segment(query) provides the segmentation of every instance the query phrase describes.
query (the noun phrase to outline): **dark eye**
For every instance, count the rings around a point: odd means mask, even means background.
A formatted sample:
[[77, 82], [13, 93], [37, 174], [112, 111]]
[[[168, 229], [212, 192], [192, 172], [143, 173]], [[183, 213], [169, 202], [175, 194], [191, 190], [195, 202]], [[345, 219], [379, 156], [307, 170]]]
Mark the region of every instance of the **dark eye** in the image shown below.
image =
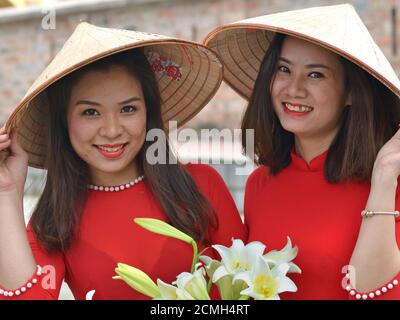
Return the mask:
[[131, 113], [136, 111], [137, 109], [137, 107], [133, 106], [125, 106], [121, 109], [121, 113], [127, 113], [127, 112]]
[[91, 116], [99, 115], [98, 111], [94, 109], [87, 109], [83, 111], [82, 114], [82, 115]]
[[277, 70], [281, 72], [288, 73], [290, 72], [288, 68], [285, 66], [278, 66]]
[[318, 72], [313, 72], [308, 75], [312, 78], [319, 79], [317, 78], [322, 78], [324, 77], [322, 73]]

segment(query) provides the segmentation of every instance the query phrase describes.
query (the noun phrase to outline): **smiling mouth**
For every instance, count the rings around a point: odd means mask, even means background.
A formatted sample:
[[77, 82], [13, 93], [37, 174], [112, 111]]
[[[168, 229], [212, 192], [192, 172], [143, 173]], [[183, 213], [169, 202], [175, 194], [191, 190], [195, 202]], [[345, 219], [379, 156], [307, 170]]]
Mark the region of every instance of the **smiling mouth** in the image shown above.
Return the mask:
[[98, 151], [100, 154], [106, 158], [111, 159], [119, 159], [125, 151], [125, 147], [129, 144], [127, 143], [124, 144], [104, 145], [93, 145]]
[[117, 152], [125, 147], [128, 143], [122, 143], [124, 144], [103, 145], [99, 145], [93, 144], [93, 146], [101, 150], [112, 153]]
[[313, 108], [305, 105], [297, 104], [293, 104], [285, 102], [283, 102], [282, 105], [284, 106], [285, 110], [296, 113], [300, 113], [304, 114], [313, 111]]

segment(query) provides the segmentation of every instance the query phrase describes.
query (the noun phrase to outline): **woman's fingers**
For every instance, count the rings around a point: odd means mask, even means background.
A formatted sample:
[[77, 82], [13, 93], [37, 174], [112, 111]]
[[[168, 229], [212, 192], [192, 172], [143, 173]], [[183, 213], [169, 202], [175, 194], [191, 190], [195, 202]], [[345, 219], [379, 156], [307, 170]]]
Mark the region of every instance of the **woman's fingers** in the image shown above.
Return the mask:
[[11, 145], [11, 140], [9, 136], [6, 131], [5, 126], [4, 126], [0, 128], [0, 166], [6, 158], [10, 155], [10, 151], [9, 149]]
[[5, 142], [10, 141], [10, 137], [6, 132], [4, 127], [3, 126], [0, 130], [0, 144]]
[[4, 142], [10, 139], [10, 137], [5, 128], [5, 126], [4, 126], [0, 128], [0, 143]]
[[0, 142], [0, 166], [6, 158], [10, 155], [9, 147], [11, 146], [11, 141], [10, 139], [4, 142]]
[[0, 134], [0, 153], [8, 148], [10, 148], [11, 152], [16, 155], [26, 157], [27, 155], [25, 151], [19, 143], [17, 138], [17, 134], [16, 130], [14, 130], [9, 134], [11, 135], [5, 134]]
[[9, 138], [8, 140], [2, 141], [0, 141], [0, 152], [6, 149], [6, 148], [10, 147], [11, 143], [11, 141]]
[[18, 135], [16, 130], [14, 129], [11, 133], [11, 152], [16, 155], [19, 156], [23, 157], [27, 159], [28, 157], [27, 153], [25, 151], [20, 144], [17, 138]]
[[7, 134], [1, 134], [0, 132], [0, 142], [3, 142], [9, 139], [9, 135]]

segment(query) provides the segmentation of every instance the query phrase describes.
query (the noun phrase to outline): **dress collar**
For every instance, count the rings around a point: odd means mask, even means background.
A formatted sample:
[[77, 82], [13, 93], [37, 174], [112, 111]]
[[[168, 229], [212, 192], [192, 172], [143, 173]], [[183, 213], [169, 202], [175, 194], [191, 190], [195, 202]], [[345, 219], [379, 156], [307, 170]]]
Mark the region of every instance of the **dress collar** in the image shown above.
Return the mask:
[[293, 149], [291, 152], [292, 166], [303, 171], [315, 172], [318, 171], [323, 171], [325, 161], [327, 156], [328, 150], [317, 156], [311, 160], [309, 166], [305, 160], [297, 155]]

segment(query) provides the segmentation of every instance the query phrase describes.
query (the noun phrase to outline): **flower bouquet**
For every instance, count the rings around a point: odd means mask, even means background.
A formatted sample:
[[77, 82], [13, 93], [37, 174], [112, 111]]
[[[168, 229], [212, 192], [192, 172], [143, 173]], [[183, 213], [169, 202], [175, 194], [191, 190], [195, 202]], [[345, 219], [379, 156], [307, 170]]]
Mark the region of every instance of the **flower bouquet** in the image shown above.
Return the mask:
[[264, 300], [280, 300], [279, 295], [283, 292], [296, 292], [297, 288], [293, 281], [286, 275], [290, 273], [301, 273], [300, 268], [292, 262], [298, 251], [297, 246], [293, 247], [289, 236], [286, 245], [281, 251], [273, 250], [265, 254], [266, 246], [258, 241], [251, 242], [246, 245], [240, 239], [233, 239], [231, 247], [216, 245], [211, 246], [220, 254], [220, 261], [198, 253], [198, 248], [194, 239], [170, 225], [160, 220], [145, 218], [136, 218], [135, 223], [148, 230], [155, 233], [178, 239], [192, 245], [194, 254], [191, 271], [180, 273], [172, 284], [168, 284], [157, 278], [157, 284], [144, 272], [134, 267], [119, 262], [115, 271], [117, 275], [112, 278], [122, 280], [135, 290], [154, 299], [163, 300], [210, 300], [210, 291], [212, 284], [217, 285], [222, 300], [245, 300], [249, 299]]

